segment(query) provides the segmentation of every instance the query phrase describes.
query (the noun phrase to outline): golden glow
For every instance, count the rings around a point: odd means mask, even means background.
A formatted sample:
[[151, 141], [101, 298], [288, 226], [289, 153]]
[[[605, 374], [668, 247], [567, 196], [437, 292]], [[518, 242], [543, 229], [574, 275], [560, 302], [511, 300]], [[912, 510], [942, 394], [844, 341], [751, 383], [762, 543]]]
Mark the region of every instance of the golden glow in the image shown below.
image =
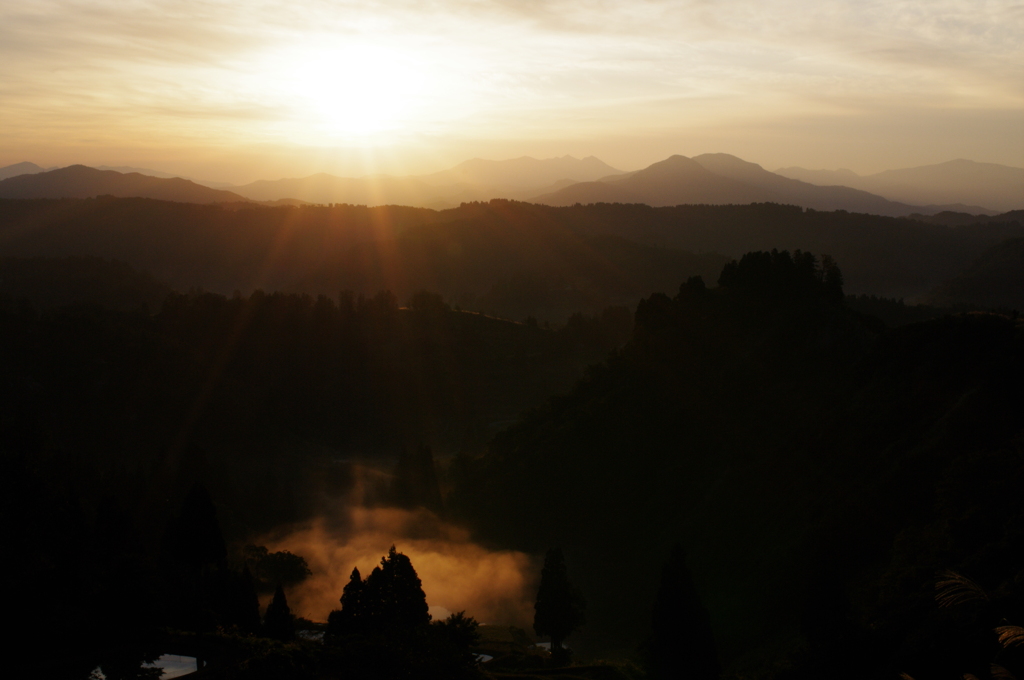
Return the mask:
[[363, 153], [392, 173], [436, 171], [471, 157], [594, 155], [619, 168], [640, 168], [674, 153], [727, 152], [769, 166], [848, 167], [862, 173], [963, 158], [1015, 165], [1022, 164], [1024, 94], [1019, 73], [1024, 53], [1024, 15], [1017, 0], [810, 0], [610, 3], [605, 0], [441, 0], [429, 4], [410, 0], [297, 0], [287, 3], [244, 3], [237, 0], [138, 0], [129, 5], [113, 0], [33, 0], [0, 5], [0, 166], [27, 160], [46, 166], [76, 163], [142, 166], [232, 183], [313, 173], [364, 174]]
[[295, 132], [301, 137], [311, 134], [343, 139], [364, 139], [384, 132], [405, 131], [416, 127], [425, 106], [424, 95], [436, 86], [435, 79], [424, 67], [425, 61], [412, 54], [391, 47], [363, 44], [340, 47], [304, 47], [273, 55], [270, 60], [272, 64], [268, 74], [284, 104], [291, 108], [298, 124]]

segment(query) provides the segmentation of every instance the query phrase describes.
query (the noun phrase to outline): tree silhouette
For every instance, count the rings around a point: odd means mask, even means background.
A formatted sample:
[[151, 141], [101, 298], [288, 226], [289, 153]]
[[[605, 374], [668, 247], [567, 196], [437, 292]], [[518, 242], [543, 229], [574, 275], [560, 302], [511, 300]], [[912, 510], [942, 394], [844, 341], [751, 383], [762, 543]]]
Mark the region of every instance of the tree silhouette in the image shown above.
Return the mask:
[[201, 483], [195, 483], [182, 503], [181, 513], [170, 521], [163, 542], [163, 565], [167, 595], [168, 614], [176, 626], [194, 630], [211, 630], [218, 625], [231, 625], [224, 618], [230, 599], [231, 581], [226, 562], [226, 548], [214, 504], [206, 488]]
[[565, 638], [585, 622], [584, 611], [586, 603], [570, 582], [563, 554], [560, 548], [555, 548], [548, 551], [546, 555], [535, 605], [534, 629], [537, 634], [550, 636], [553, 656], [559, 654]]
[[288, 551], [281, 551], [270, 553], [265, 546], [246, 545], [243, 553], [247, 568], [251, 569], [257, 591], [262, 592], [269, 592], [273, 590], [277, 583], [292, 586], [301, 582], [312, 574], [305, 559]]
[[245, 633], [253, 634], [257, 633], [260, 626], [259, 603], [253, 578], [248, 566], [244, 566], [242, 571], [235, 579], [236, 585], [234, 589], [233, 608], [234, 623]]
[[340, 601], [342, 609], [330, 612], [328, 623], [328, 628], [331, 635], [344, 635], [365, 632], [367, 621], [366, 603], [364, 594], [365, 584], [362, 579], [358, 568], [353, 568], [349, 582], [344, 588]]
[[272, 601], [268, 606], [264, 621], [265, 636], [284, 641], [294, 639], [294, 621], [284, 593], [282, 585], [278, 584]]
[[699, 600], [689, 571], [685, 564], [686, 552], [679, 543], [673, 546], [669, 561], [664, 565], [652, 613], [652, 634], [648, 644], [648, 668], [651, 678], [657, 680], [684, 676], [696, 680], [711, 680], [719, 678], [721, 672], [708, 612]]
[[[365, 612], [368, 626], [373, 631], [386, 631], [407, 630], [428, 624], [431, 618], [420, 580], [408, 557], [391, 546], [389, 552], [367, 578], [364, 584], [362, 604], [357, 610]], [[352, 576], [359, 576], [356, 570]], [[355, 586], [351, 583], [354, 595]]]
[[392, 546], [387, 554], [364, 581], [358, 569], [354, 568], [341, 597], [342, 609], [331, 612], [328, 623], [331, 637], [355, 634], [371, 635], [403, 633], [426, 626], [431, 620], [421, 582], [408, 557]]
[[172, 544], [168, 547], [172, 549], [178, 559], [193, 569], [215, 566], [221, 566], [225, 563], [227, 552], [215, 506], [206, 488], [197, 482], [190, 490], [183, 503], [180, 515], [168, 533]]

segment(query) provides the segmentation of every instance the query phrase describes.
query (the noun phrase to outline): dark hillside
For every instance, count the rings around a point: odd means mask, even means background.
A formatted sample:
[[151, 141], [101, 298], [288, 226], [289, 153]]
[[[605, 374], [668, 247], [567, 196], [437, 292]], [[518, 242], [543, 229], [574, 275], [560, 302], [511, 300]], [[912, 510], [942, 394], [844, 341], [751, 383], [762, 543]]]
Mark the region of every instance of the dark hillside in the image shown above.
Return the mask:
[[35, 308], [46, 309], [62, 307], [73, 304], [89, 304], [120, 311], [131, 311], [141, 309], [157, 310], [170, 292], [170, 288], [147, 273], [136, 271], [127, 263], [91, 257], [44, 258], [40, 257], [28, 258], [0, 257], [0, 296], [16, 300], [26, 300]]
[[0, 256], [43, 257], [91, 256], [124, 261], [182, 291], [195, 286], [225, 294], [259, 288], [335, 296], [343, 288], [370, 295], [389, 288], [402, 300], [422, 289], [438, 291], [453, 305], [516, 319], [529, 316], [561, 323], [574, 312], [596, 313], [608, 305], [633, 304], [653, 290], [674, 288], [674, 281], [693, 275], [714, 279], [727, 256], [737, 257], [748, 250], [796, 249], [833, 255], [843, 263], [848, 293], [918, 300], [966, 269], [984, 251], [1009, 238], [1024, 238], [1024, 224], [1015, 213], [952, 227], [912, 220], [839, 212], [804, 211], [796, 207], [771, 204], [653, 208], [645, 205], [601, 204], [560, 208], [499, 200], [442, 211], [394, 206], [371, 208], [349, 205], [230, 208], [133, 199], [102, 198], [85, 200], [0, 201]]
[[935, 286], [960, 272], [985, 250], [1007, 238], [1024, 236], [1024, 224], [1014, 212], [985, 222], [951, 228], [912, 220], [843, 212], [819, 212], [786, 205], [768, 204], [712, 206], [694, 205], [654, 208], [645, 205], [599, 204], [560, 208], [496, 201], [489, 204], [468, 204], [457, 211], [446, 211], [441, 215], [470, 214], [481, 217], [497, 213], [513, 225], [558, 225], [584, 235], [612, 234], [636, 242], [702, 253], [713, 252], [738, 257], [749, 250], [796, 249], [833, 255], [842, 264], [848, 292], [910, 298], [924, 296]]
[[[436, 294], [414, 296], [411, 309], [400, 309], [391, 293], [333, 299], [257, 292], [248, 298], [227, 298], [209, 293], [171, 294], [155, 314], [113, 312], [81, 305], [39, 314], [30, 307], [0, 298], [0, 391], [6, 424], [30, 423], [46, 434], [44, 454], [35, 461], [53, 474], [53, 483], [79, 485], [88, 496], [101, 492], [115, 479], [143, 492], [164, 487], [171, 494], [199, 476], [235, 511], [242, 530], [266, 529], [313, 511], [318, 495], [303, 492], [303, 485], [324, 483], [314, 472], [334, 456], [388, 463], [408, 447], [433, 446], [439, 457], [479, 447], [524, 409], [570, 387], [587, 365], [600, 360], [630, 334], [630, 314], [613, 309], [597, 319], [577, 315], [559, 332], [448, 309]], [[278, 491], [268, 497], [260, 493], [272, 472]], [[200, 450], [203, 463], [188, 462]]]
[[12, 201], [0, 203], [0, 254], [19, 257], [84, 255], [118, 259], [148, 271], [181, 291], [195, 286], [226, 294], [259, 288], [335, 296], [343, 288], [370, 295], [381, 289], [392, 289], [402, 302], [420, 289], [439, 291], [448, 301], [468, 309], [518, 319], [530, 317], [562, 323], [575, 312], [595, 313], [610, 305], [633, 304], [643, 296], [685, 275], [714, 275], [726, 259], [714, 254], [695, 255], [678, 249], [580, 233], [547, 212], [523, 212], [527, 205], [496, 201], [444, 212], [394, 206], [372, 208], [344, 205], [238, 209], [139, 200], [102, 198], [83, 201]]
[[[797, 666], [810, 674], [835, 667], [856, 671], [857, 664], [896, 671], [936, 663], [918, 638], [929, 624], [932, 579], [938, 569], [969, 569], [994, 586], [1010, 581], [1024, 564], [1005, 560], [1006, 519], [979, 499], [961, 499], [992, 532], [969, 542], [941, 523], [949, 511], [936, 501], [963, 471], [982, 458], [1016, 476], [1020, 467], [1000, 452], [1020, 451], [1024, 351], [1021, 329], [1008, 319], [990, 315], [950, 317], [875, 335], [876, 326], [845, 310], [834, 271], [800, 255], [752, 253], [722, 272], [719, 289], [706, 289], [696, 280], [683, 285], [674, 298], [656, 294], [639, 305], [632, 341], [564, 397], [553, 400], [492, 441], [488, 455], [459, 462], [463, 482], [450, 500], [482, 536], [498, 543], [538, 551], [549, 545], [562, 545], [590, 602], [590, 624], [576, 640], [584, 648], [627, 650], [645, 637], [658, 567], [676, 540], [686, 545], [698, 590], [713, 618], [719, 650], [734, 671], [766, 673], [758, 658]], [[877, 578], [883, 571], [899, 581], [880, 592]], [[916, 606], [914, 615], [894, 617], [892, 607]], [[815, 635], [823, 626], [843, 632], [827, 640]], [[1016, 517], [1024, 506], [1014, 499], [1004, 509]], [[904, 540], [914, 540], [917, 558], [907, 556]]]
[[941, 305], [980, 304], [988, 307], [1009, 310], [1024, 310], [1024, 239], [1018, 238], [1002, 242], [985, 251], [963, 272], [935, 289], [930, 297], [931, 302]]

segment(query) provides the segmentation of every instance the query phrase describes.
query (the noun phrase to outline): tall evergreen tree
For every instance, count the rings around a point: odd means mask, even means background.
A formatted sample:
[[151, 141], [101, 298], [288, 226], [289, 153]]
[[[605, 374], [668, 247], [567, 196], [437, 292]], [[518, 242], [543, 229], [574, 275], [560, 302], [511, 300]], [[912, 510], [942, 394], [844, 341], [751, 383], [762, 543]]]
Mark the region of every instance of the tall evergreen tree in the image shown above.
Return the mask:
[[559, 654], [565, 639], [585, 622], [585, 603], [582, 597], [570, 582], [564, 557], [560, 548], [555, 548], [548, 551], [546, 555], [535, 605], [534, 629], [537, 634], [550, 636], [553, 656]]
[[717, 680], [721, 673], [709, 613], [699, 600], [690, 572], [685, 563], [686, 553], [679, 543], [673, 547], [669, 560], [664, 566], [652, 613], [652, 633], [648, 646], [648, 671], [654, 680], [666, 680], [672, 678], [684, 678], [696, 680]]
[[282, 585], [278, 584], [272, 601], [268, 606], [264, 620], [264, 632], [265, 636], [284, 641], [294, 639], [294, 621], [284, 593]]
[[420, 579], [407, 556], [398, 552], [393, 545], [388, 553], [365, 580], [361, 610], [365, 613], [369, 627], [376, 630], [407, 630], [428, 624], [431, 619]]
[[183, 502], [180, 515], [169, 528], [164, 548], [176, 559], [195, 571], [210, 566], [223, 566], [226, 561], [227, 552], [214, 504], [209, 493], [202, 484], [196, 483], [190, 490]]
[[258, 633], [260, 622], [259, 603], [254, 581], [247, 564], [236, 578], [235, 595], [233, 599], [233, 623], [238, 626], [240, 630], [246, 633], [253, 634]]
[[231, 625], [224, 619], [225, 601], [230, 600], [230, 580], [227, 576], [226, 548], [214, 504], [206, 488], [201, 483], [195, 483], [183, 501], [180, 514], [172, 519], [164, 536], [162, 563], [167, 591], [165, 599], [168, 619], [177, 627], [195, 630], [213, 629], [216, 625]]
[[367, 624], [366, 602], [364, 597], [365, 585], [362, 579], [358, 568], [354, 568], [340, 598], [341, 610], [331, 612], [329, 620], [329, 629], [333, 635], [343, 635], [364, 632]]

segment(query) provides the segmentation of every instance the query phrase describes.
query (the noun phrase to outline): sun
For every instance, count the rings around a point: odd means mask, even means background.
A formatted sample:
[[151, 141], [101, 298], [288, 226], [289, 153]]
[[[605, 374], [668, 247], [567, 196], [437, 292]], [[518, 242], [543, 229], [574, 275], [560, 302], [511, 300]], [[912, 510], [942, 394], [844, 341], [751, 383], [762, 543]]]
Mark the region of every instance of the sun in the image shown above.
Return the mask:
[[409, 131], [416, 126], [423, 115], [432, 78], [424, 59], [395, 48], [369, 44], [354, 44], [345, 46], [300, 48], [287, 55], [282, 55], [274, 70], [290, 108], [294, 109], [301, 125], [311, 126], [311, 130], [303, 131], [335, 138], [367, 138], [384, 133]]

